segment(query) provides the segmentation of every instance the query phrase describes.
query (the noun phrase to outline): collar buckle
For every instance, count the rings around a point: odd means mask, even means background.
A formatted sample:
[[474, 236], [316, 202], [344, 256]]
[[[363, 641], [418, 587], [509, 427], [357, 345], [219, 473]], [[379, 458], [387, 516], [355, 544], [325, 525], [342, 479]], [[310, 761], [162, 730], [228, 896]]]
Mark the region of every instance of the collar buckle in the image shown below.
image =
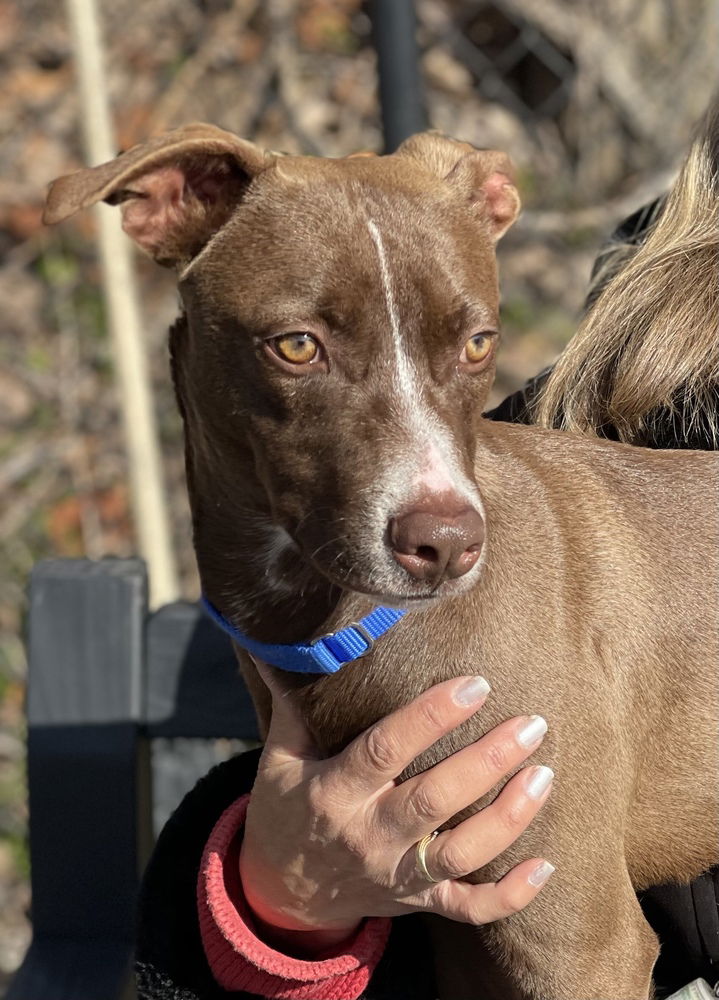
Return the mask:
[[351, 630], [357, 632], [366, 645], [365, 649], [353, 655], [352, 659], [359, 659], [367, 655], [371, 650], [375, 644], [375, 640], [363, 624], [355, 621], [350, 623], [338, 631], [317, 637], [310, 642], [308, 646], [313, 647], [328, 640], [332, 640], [338, 637], [342, 638], [345, 634]]
[[346, 627], [353, 629], [360, 634], [361, 638], [367, 643], [367, 648], [356, 657], [361, 658], [369, 653], [375, 644], [375, 640], [361, 622], [352, 622]]

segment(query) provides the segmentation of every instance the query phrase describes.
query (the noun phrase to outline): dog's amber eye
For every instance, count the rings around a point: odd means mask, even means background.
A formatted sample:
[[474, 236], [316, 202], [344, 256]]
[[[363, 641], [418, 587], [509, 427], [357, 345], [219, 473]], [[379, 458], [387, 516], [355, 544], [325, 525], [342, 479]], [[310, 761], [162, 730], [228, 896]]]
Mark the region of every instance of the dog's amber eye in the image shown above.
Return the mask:
[[276, 353], [284, 360], [290, 363], [300, 365], [309, 364], [317, 360], [320, 355], [320, 345], [311, 335], [304, 333], [290, 333], [273, 339], [271, 343]]
[[460, 361], [475, 365], [485, 360], [491, 352], [493, 344], [493, 336], [488, 333], [477, 333], [466, 342]]

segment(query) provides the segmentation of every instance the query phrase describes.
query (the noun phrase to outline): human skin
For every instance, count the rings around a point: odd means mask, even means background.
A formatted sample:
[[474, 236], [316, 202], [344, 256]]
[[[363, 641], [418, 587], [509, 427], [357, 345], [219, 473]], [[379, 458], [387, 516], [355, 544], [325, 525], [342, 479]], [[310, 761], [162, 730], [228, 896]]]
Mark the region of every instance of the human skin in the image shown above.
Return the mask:
[[469, 746], [401, 785], [396, 779], [418, 754], [481, 709], [489, 693], [483, 678], [462, 677], [441, 683], [368, 729], [335, 757], [323, 760], [298, 715], [268, 670], [258, 666], [273, 698], [272, 720], [249, 807], [240, 860], [240, 872], [245, 896], [268, 942], [289, 953], [308, 956], [348, 939], [364, 917], [395, 916], [414, 911], [431, 912], [460, 922], [483, 924], [517, 912], [533, 900], [554, 869], [544, 858], [527, 858], [495, 883], [471, 884], [460, 879], [498, 856], [525, 830], [549, 796], [553, 776], [549, 768], [526, 766], [513, 776], [490, 806], [437, 836], [426, 849], [426, 867], [438, 882], [431, 884], [415, 869], [416, 842], [486, 793], [540, 745], [547, 725], [537, 716], [510, 718]]

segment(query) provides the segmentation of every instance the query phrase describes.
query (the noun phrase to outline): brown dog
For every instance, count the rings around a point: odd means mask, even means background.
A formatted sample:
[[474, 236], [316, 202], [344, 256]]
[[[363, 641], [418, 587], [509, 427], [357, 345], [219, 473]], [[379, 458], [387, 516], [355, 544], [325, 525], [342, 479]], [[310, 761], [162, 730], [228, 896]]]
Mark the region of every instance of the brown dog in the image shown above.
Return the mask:
[[[380, 603], [412, 610], [364, 659], [327, 678], [284, 676], [319, 742], [331, 753], [391, 709], [446, 677], [482, 672], [495, 692], [480, 716], [436, 744], [411, 770], [421, 771], [514, 713], [541, 712], [550, 731], [537, 758], [557, 770], [557, 787], [541, 815], [509, 851], [474, 877], [494, 880], [525, 856], [549, 857], [558, 868], [553, 880], [528, 909], [482, 930], [487, 952], [499, 960], [508, 979], [501, 995], [553, 1000], [647, 1000], [658, 944], [636, 901], [635, 888], [693, 877], [719, 859], [717, 625], [717, 458], [711, 453], [652, 451], [545, 430], [489, 422], [480, 418], [493, 377], [499, 314], [494, 243], [516, 217], [519, 203], [507, 158], [432, 134], [414, 136], [392, 156], [335, 161], [274, 155], [212, 126], [194, 125], [157, 138], [102, 166], [58, 180], [50, 191], [46, 219], [54, 223], [101, 199], [122, 204], [125, 230], [160, 262], [177, 267], [184, 313], [171, 332], [172, 369], [186, 433], [186, 460], [197, 556], [205, 594], [240, 629], [261, 641], [296, 642], [356, 620]], [[466, 931], [445, 922], [438, 935], [438, 968], [443, 1000], [482, 996], [485, 972], [474, 954], [451, 953]], [[243, 664], [266, 721], [267, 703], [248, 663]]]

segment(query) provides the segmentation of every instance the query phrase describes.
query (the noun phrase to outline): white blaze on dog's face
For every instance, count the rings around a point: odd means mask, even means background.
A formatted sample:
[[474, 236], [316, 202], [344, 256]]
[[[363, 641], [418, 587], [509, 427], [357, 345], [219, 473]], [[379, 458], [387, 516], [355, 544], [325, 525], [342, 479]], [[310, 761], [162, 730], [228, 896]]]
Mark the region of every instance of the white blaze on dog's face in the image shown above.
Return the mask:
[[[424, 512], [424, 518], [405, 547], [407, 555], [417, 550], [423, 541], [425, 547], [424, 562], [430, 561], [434, 565], [426, 566], [409, 564], [416, 578], [428, 580], [430, 585], [440, 583], [452, 558], [452, 552], [443, 552], [433, 543], [442, 525], [456, 530], [456, 512], [464, 509], [476, 511], [483, 524], [484, 512], [480, 495], [475, 483], [463, 468], [461, 455], [449, 428], [424, 397], [422, 376], [413, 359], [410, 345], [402, 333], [403, 323], [395, 294], [391, 262], [375, 220], [368, 220], [368, 228], [377, 252], [382, 289], [386, 305], [394, 352], [394, 401], [398, 429], [406, 433], [413, 446], [404, 453], [384, 478], [385, 493], [378, 496], [373, 516], [377, 523], [395, 525], [398, 511], [401, 516], [416, 509]], [[481, 563], [481, 557], [463, 574], [465, 586], [475, 582]], [[483, 537], [466, 538], [467, 544], [481, 548]], [[394, 598], [402, 604], [402, 595], [384, 595], [390, 601]], [[461, 538], [456, 538], [454, 549], [460, 544]], [[444, 555], [444, 569], [440, 564]], [[395, 556], [404, 554], [395, 550]]]
[[186, 314], [171, 334], [173, 373], [186, 429], [188, 477], [202, 579], [232, 577], [232, 551], [246, 551], [254, 530], [266, 577], [281, 580], [279, 566], [289, 550], [334, 584], [401, 605], [463, 590], [477, 581], [484, 535], [484, 514], [473, 474], [475, 429], [491, 385], [498, 332], [498, 295], [494, 244], [516, 216], [519, 204], [507, 158], [430, 134], [413, 137], [391, 157], [339, 160], [274, 156], [215, 128], [199, 125], [160, 137], [107, 165], [61, 180], [50, 193], [48, 215], [53, 222], [101, 198], [122, 203], [126, 230], [159, 261], [177, 266]]

